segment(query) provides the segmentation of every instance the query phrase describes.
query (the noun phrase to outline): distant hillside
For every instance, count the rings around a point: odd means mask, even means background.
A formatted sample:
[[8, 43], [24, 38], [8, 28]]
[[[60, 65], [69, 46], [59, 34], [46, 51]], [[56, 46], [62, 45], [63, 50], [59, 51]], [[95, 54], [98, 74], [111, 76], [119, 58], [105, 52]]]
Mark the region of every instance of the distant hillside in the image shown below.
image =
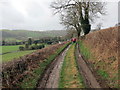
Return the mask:
[[44, 37], [52, 37], [61, 36], [65, 36], [67, 32], [65, 30], [61, 30], [49, 31], [34, 31], [20, 30], [1, 30], [2, 32], [2, 39], [9, 40], [9, 41], [14, 40], [25, 40], [29, 37], [31, 37], [35, 39], [43, 38]]

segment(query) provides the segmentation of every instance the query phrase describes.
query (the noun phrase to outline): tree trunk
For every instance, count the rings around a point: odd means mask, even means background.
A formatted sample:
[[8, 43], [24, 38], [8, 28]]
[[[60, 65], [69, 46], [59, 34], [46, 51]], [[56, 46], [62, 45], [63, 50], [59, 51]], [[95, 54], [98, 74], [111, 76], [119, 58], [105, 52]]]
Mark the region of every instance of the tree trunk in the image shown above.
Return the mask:
[[77, 29], [78, 41], [81, 33], [81, 28], [79, 26]]
[[89, 3], [87, 3], [85, 9], [85, 13], [84, 11], [85, 17], [83, 19], [81, 18], [82, 19], [81, 22], [81, 26], [83, 30], [84, 34], [85, 35], [89, 33], [91, 29], [91, 26], [89, 20]]
[[81, 26], [83, 30], [84, 34], [85, 35], [89, 33], [91, 29], [91, 25], [89, 24], [82, 24]]

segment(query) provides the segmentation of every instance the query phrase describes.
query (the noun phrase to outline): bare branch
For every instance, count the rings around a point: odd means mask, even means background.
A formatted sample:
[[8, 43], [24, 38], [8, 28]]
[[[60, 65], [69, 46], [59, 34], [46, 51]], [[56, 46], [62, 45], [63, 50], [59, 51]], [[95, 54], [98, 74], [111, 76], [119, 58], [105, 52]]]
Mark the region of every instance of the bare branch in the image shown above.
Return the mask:
[[[56, 15], [56, 13], [59, 13], [61, 17], [61, 24], [65, 25], [67, 27], [74, 27], [77, 31], [79, 34], [81, 31], [81, 30], [85, 31], [85, 34], [89, 33], [90, 29], [90, 20], [91, 22], [94, 21], [94, 18], [98, 18], [100, 14], [101, 15], [105, 15], [106, 11], [105, 13], [105, 2], [90, 2], [90, 0], [57, 0], [51, 4], [51, 6], [54, 10]], [[89, 28], [86, 28], [86, 24], [87, 26]]]

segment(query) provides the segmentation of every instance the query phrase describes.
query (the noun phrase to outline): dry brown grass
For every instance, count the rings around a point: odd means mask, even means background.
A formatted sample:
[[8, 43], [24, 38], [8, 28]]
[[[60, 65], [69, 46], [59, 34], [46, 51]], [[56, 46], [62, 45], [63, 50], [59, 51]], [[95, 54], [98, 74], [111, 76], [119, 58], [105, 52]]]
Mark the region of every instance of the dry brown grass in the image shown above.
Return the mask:
[[107, 78], [109, 82], [110, 83], [108, 83], [110, 87], [116, 87], [118, 83], [117, 81], [119, 80], [115, 79], [116, 78], [118, 77], [117, 72], [118, 74], [118, 27], [111, 27], [113, 28], [104, 29], [99, 31], [93, 32], [87, 35], [84, 40], [83, 39], [85, 46], [86, 44], [86, 47], [90, 48], [90, 50], [92, 54], [95, 58], [96, 59], [92, 59], [88, 61], [92, 63], [96, 66], [95, 67], [96, 70], [99, 69], [106, 71], [109, 75], [109, 77]]

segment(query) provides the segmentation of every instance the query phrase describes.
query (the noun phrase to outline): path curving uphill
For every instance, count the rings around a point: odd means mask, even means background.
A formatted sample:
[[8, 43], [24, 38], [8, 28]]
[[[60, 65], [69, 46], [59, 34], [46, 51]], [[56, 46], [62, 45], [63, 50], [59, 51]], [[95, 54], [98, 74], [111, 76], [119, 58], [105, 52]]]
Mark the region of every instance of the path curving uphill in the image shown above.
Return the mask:
[[44, 73], [44, 74], [40, 79], [37, 85], [38, 90], [40, 88], [58, 88], [59, 79], [60, 75], [60, 71], [64, 60], [64, 58], [66, 55], [66, 53], [70, 47], [70, 45], [57, 57], [56, 58], [51, 64], [48, 68]]

